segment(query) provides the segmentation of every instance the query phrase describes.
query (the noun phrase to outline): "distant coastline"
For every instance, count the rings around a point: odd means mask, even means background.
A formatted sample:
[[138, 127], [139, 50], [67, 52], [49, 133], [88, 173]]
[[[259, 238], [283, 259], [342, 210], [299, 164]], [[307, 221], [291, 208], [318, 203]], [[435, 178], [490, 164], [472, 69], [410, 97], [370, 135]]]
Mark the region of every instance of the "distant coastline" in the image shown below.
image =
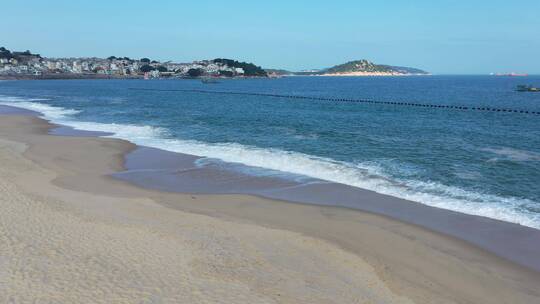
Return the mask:
[[268, 77], [267, 72], [260, 67], [252, 63], [236, 61], [231, 59], [219, 58], [211, 60], [202, 60], [189, 63], [162, 62], [147, 58], [135, 59], [127, 57], [121, 57], [111, 56], [107, 58], [87, 57], [59, 58], [51, 58], [43, 57], [28, 50], [23, 52], [10, 51], [4, 47], [0, 47], [0, 79], [103, 79], [160, 78], [182, 78], [217, 77], [224, 78], [247, 77]]
[[[94, 79], [98, 80], [117, 79], [145, 79], [144, 75], [115, 75], [93, 74], [83, 74], [61, 73], [59, 74], [43, 74], [39, 75], [27, 74], [0, 75], [0, 80], [68, 80], [85, 79], [89, 80]], [[395, 77], [418, 76], [430, 76], [433, 74], [409, 74], [365, 72], [353, 72], [349, 73], [330, 74], [310, 75], [282, 75], [276, 76], [270, 75], [269, 78], [282, 77]], [[179, 79], [197, 79], [202, 77], [172, 77]], [[156, 78], [171, 78], [171, 76], [161, 76]], [[232, 77], [235, 78], [259, 78], [257, 77]], [[218, 78], [227, 78], [225, 77], [215, 77]]]
[[23, 52], [12, 51], [0, 46], [0, 79], [7, 80], [73, 79], [108, 79], [173, 78], [201, 78], [205, 77], [224, 78], [280, 77], [287, 76], [395, 76], [418, 75], [429, 75], [428, 72], [415, 68], [375, 64], [365, 59], [352, 61], [329, 68], [294, 72], [276, 69], [264, 69], [252, 63], [238, 61], [230, 59], [219, 58], [211, 60], [202, 60], [189, 63], [161, 62], [147, 58], [135, 59], [127, 57], [111, 56], [107, 58], [87, 57], [55, 58], [43, 57], [28, 50]]
[[58, 74], [44, 74], [40, 75], [26, 74], [22, 74], [0, 75], [0, 80], [58, 80], [81, 79], [142, 79], [145, 77], [142, 75], [124, 75], [120, 76], [114, 75], [92, 74], [76, 74], [60, 73]]

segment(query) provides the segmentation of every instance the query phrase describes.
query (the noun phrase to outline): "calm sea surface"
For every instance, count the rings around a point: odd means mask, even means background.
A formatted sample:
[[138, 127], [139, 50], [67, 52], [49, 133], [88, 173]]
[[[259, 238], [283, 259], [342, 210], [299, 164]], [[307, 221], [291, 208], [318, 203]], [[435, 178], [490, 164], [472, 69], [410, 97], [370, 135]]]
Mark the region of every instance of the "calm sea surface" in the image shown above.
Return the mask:
[[227, 80], [216, 84], [204, 84], [196, 80], [96, 80], [0, 81], [0, 103], [36, 110], [52, 121], [87, 130], [107, 131], [138, 144], [207, 157], [200, 165], [210, 162], [241, 163], [249, 166], [230, 166], [254, 175], [276, 175], [295, 179], [308, 176], [364, 188], [430, 205], [466, 213], [481, 215], [540, 228], [540, 115], [428, 108], [245, 95], [214, 94], [179, 91], [138, 91], [131, 88], [167, 90], [205, 90], [356, 99], [367, 98], [384, 101], [403, 101], [441, 105], [483, 106], [535, 111], [540, 111], [540, 93], [523, 93], [514, 91], [515, 85], [532, 83], [540, 87], [540, 77], [448, 76], [429, 76], [425, 77], [362, 77], [354, 78], [312, 77], [295, 77], [276, 79]]

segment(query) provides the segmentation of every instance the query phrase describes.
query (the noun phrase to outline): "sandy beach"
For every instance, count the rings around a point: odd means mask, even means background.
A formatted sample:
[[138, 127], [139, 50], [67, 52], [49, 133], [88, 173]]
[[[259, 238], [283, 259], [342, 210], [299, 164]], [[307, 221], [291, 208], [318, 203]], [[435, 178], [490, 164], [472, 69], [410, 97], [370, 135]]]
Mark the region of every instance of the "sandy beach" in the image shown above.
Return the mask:
[[297, 204], [245, 195], [194, 195], [144, 189], [110, 177], [113, 173], [123, 170], [124, 156], [136, 147], [127, 141], [105, 138], [49, 135], [51, 124], [34, 116], [12, 110], [8, 115], [0, 115], [0, 303], [536, 303], [540, 302], [540, 274], [536, 271], [516, 264], [457, 239], [383, 216], [336, 207]]

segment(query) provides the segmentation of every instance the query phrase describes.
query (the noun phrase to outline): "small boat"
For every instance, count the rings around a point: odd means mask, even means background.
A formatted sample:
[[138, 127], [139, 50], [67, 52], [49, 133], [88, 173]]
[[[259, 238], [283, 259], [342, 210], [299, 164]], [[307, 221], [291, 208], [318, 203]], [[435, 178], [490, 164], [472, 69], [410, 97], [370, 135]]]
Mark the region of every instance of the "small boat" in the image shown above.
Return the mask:
[[534, 87], [531, 85], [518, 85], [516, 89], [516, 91], [521, 92], [540, 92], [540, 88], [536, 87]]
[[201, 82], [205, 84], [213, 84], [218, 83], [220, 82], [216, 79], [214, 78], [210, 78], [206, 77], [208, 78], [201, 78]]
[[494, 75], [498, 76], [502, 76], [517, 77], [525, 77], [529, 75], [525, 73], [518, 73], [512, 72], [510, 73], [498, 73]]

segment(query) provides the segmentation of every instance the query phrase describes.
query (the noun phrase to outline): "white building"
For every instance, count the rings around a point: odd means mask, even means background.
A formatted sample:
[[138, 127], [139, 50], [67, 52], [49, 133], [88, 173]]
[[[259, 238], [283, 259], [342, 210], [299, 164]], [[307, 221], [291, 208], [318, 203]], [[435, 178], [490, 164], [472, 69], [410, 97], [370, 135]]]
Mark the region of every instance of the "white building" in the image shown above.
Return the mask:
[[72, 71], [75, 73], [82, 73], [82, 68], [81, 64], [77, 61], [74, 61], [72, 64]]
[[89, 63], [87, 61], [83, 61], [81, 64], [81, 67], [82, 71], [89, 71], [90, 69]]
[[150, 76], [153, 78], [159, 78], [160, 76], [160, 72], [157, 70], [154, 70], [150, 71]]

